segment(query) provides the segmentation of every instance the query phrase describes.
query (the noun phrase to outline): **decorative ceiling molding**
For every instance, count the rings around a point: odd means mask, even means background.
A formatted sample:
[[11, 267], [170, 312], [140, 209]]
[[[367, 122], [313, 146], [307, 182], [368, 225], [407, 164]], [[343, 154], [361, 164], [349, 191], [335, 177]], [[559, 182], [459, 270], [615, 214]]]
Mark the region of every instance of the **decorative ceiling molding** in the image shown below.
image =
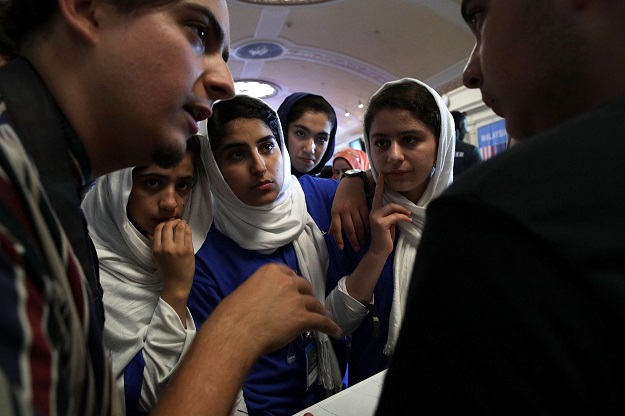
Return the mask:
[[313, 48], [296, 47], [288, 48], [284, 57], [294, 59], [316, 63], [322, 63], [348, 71], [352, 72], [366, 79], [374, 81], [377, 83], [384, 83], [397, 78], [392, 74], [382, 70], [359, 60], [339, 54], [332, 53], [327, 51]]
[[407, 0], [410, 2], [417, 4], [417, 5], [426, 9], [440, 17], [452, 23], [466, 31], [470, 32], [469, 28], [464, 21], [461, 15], [459, 5], [461, 0]]
[[443, 94], [462, 85], [462, 77], [463, 71], [468, 61], [468, 57], [452, 66], [423, 81], [441, 94]]
[[[282, 60], [280, 59], [292, 59], [320, 64], [324, 64], [347, 71], [360, 76], [377, 84], [381, 84], [397, 78], [395, 75], [364, 62], [347, 56], [319, 49], [299, 46], [282, 40], [279, 43], [274, 40], [261, 40], [255, 38], [240, 42], [236, 45], [232, 45], [232, 58], [241, 60], [247, 62]], [[273, 57], [270, 52], [272, 50], [276, 51], [281, 48], [283, 52]], [[246, 57], [252, 52], [253, 57]], [[272, 44], [270, 48], [268, 44]]]

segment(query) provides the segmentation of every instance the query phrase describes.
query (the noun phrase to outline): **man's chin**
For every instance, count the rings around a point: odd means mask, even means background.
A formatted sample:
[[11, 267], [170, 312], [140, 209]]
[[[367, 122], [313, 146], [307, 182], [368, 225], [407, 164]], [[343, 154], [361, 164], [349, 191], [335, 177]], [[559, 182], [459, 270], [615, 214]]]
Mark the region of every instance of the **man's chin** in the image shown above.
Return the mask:
[[168, 169], [174, 167], [179, 164], [182, 160], [185, 154], [186, 148], [185, 146], [177, 146], [172, 145], [168, 146], [163, 146], [156, 149], [152, 154], [152, 158], [154, 162], [158, 166], [163, 169]]

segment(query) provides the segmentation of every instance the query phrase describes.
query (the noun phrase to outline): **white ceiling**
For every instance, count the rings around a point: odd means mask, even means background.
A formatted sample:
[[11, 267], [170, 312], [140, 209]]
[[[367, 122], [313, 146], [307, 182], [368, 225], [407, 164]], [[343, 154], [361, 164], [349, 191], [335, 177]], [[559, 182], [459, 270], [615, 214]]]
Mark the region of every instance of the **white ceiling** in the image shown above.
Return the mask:
[[[235, 79], [258, 79], [271, 82], [279, 86], [280, 94], [265, 101], [276, 110], [285, 97], [294, 92], [303, 91], [322, 95], [334, 106], [338, 117], [337, 144], [361, 135], [362, 110], [357, 109], [359, 101], [366, 105], [367, 100], [384, 82], [404, 77], [416, 78], [426, 82], [442, 94], [461, 85], [460, 76], [474, 43], [473, 38], [460, 16], [459, 0], [336, 0], [318, 4], [286, 6], [248, 4], [239, 0], [227, 0], [230, 12], [232, 53], [229, 65]], [[258, 50], [250, 45], [258, 42], [271, 43], [268, 50]], [[278, 57], [268, 58], [263, 53], [274, 49], [278, 52]], [[257, 54], [247, 54], [248, 59], [236, 55], [250, 49]], [[343, 116], [346, 111], [351, 113], [350, 117]]]

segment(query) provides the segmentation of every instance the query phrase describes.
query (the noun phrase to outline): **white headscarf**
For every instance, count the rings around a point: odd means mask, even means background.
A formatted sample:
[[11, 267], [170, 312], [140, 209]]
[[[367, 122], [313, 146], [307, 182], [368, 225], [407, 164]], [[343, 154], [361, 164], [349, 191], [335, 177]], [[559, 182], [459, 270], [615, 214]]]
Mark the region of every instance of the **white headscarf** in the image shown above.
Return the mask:
[[[282, 156], [282, 167], [284, 180], [279, 194], [274, 202], [263, 206], [250, 206], [238, 199], [223, 177], [212, 152], [207, 157], [207, 168], [213, 194], [213, 205], [215, 227], [243, 248], [268, 254], [289, 243], [293, 243], [301, 275], [311, 283], [314, 295], [320, 302], [325, 303], [325, 290], [326, 274], [329, 262], [329, 256], [323, 236], [316, 224], [308, 213], [304, 193], [296, 177], [291, 175], [291, 163], [280, 126], [277, 139]], [[341, 376], [336, 357], [327, 335], [319, 331], [315, 331], [320, 371], [320, 381], [328, 391], [333, 391], [341, 387]], [[271, 110], [263, 101], [258, 101]]]
[[[426, 208], [430, 201], [441, 193], [453, 182], [453, 165], [455, 153], [455, 127], [453, 118], [439, 94], [429, 86], [415, 79], [405, 78], [387, 83], [372, 96], [370, 102], [374, 100], [378, 94], [390, 86], [411, 83], [415, 83], [425, 87], [435, 99], [441, 115], [441, 129], [434, 172], [424, 192], [416, 204], [386, 185], [383, 198], [385, 204], [392, 203], [400, 204], [411, 211], [412, 222], [397, 222], [400, 232], [395, 248], [394, 269], [394, 290], [390, 318], [388, 340], [383, 352], [388, 356], [392, 355], [402, 321], [405, 308], [406, 299], [417, 251], [426, 217]], [[378, 174], [374, 165], [369, 143], [369, 138], [365, 137], [365, 145], [370, 162], [372, 174], [377, 183]]]
[[[103, 286], [115, 287], [115, 291], [105, 290], [105, 296], [120, 307], [106, 308], [105, 342], [107, 347], [116, 353], [112, 362], [114, 374], [118, 376], [142, 348], [146, 333], [161, 294], [162, 282], [158, 275], [152, 258], [150, 241], [137, 230], [127, 217], [127, 205], [132, 186], [132, 167], [109, 174], [98, 179], [93, 187], [87, 194], [82, 205], [88, 224], [89, 232], [97, 251], [100, 268], [100, 276]], [[202, 246], [212, 222], [210, 190], [204, 166], [199, 166], [200, 175], [185, 207], [183, 217], [190, 225], [192, 230], [193, 246], [196, 252]], [[207, 138], [201, 138], [201, 159], [204, 160], [209, 151]]]

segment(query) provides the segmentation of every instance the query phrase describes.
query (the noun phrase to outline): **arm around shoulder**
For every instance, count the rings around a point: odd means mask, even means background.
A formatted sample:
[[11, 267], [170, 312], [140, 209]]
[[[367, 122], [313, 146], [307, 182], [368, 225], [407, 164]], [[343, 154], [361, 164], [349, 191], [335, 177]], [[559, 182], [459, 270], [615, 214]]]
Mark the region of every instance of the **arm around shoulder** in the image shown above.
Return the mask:
[[343, 249], [344, 245], [342, 232], [344, 230], [349, 241], [352, 246], [357, 252], [361, 244], [366, 241], [366, 233], [369, 229], [369, 212], [366, 200], [366, 194], [376, 186], [371, 171], [367, 171], [362, 175], [356, 175], [343, 178], [340, 182], [337, 189], [332, 207], [332, 222], [330, 232], [334, 237], [337, 245], [339, 249]]

